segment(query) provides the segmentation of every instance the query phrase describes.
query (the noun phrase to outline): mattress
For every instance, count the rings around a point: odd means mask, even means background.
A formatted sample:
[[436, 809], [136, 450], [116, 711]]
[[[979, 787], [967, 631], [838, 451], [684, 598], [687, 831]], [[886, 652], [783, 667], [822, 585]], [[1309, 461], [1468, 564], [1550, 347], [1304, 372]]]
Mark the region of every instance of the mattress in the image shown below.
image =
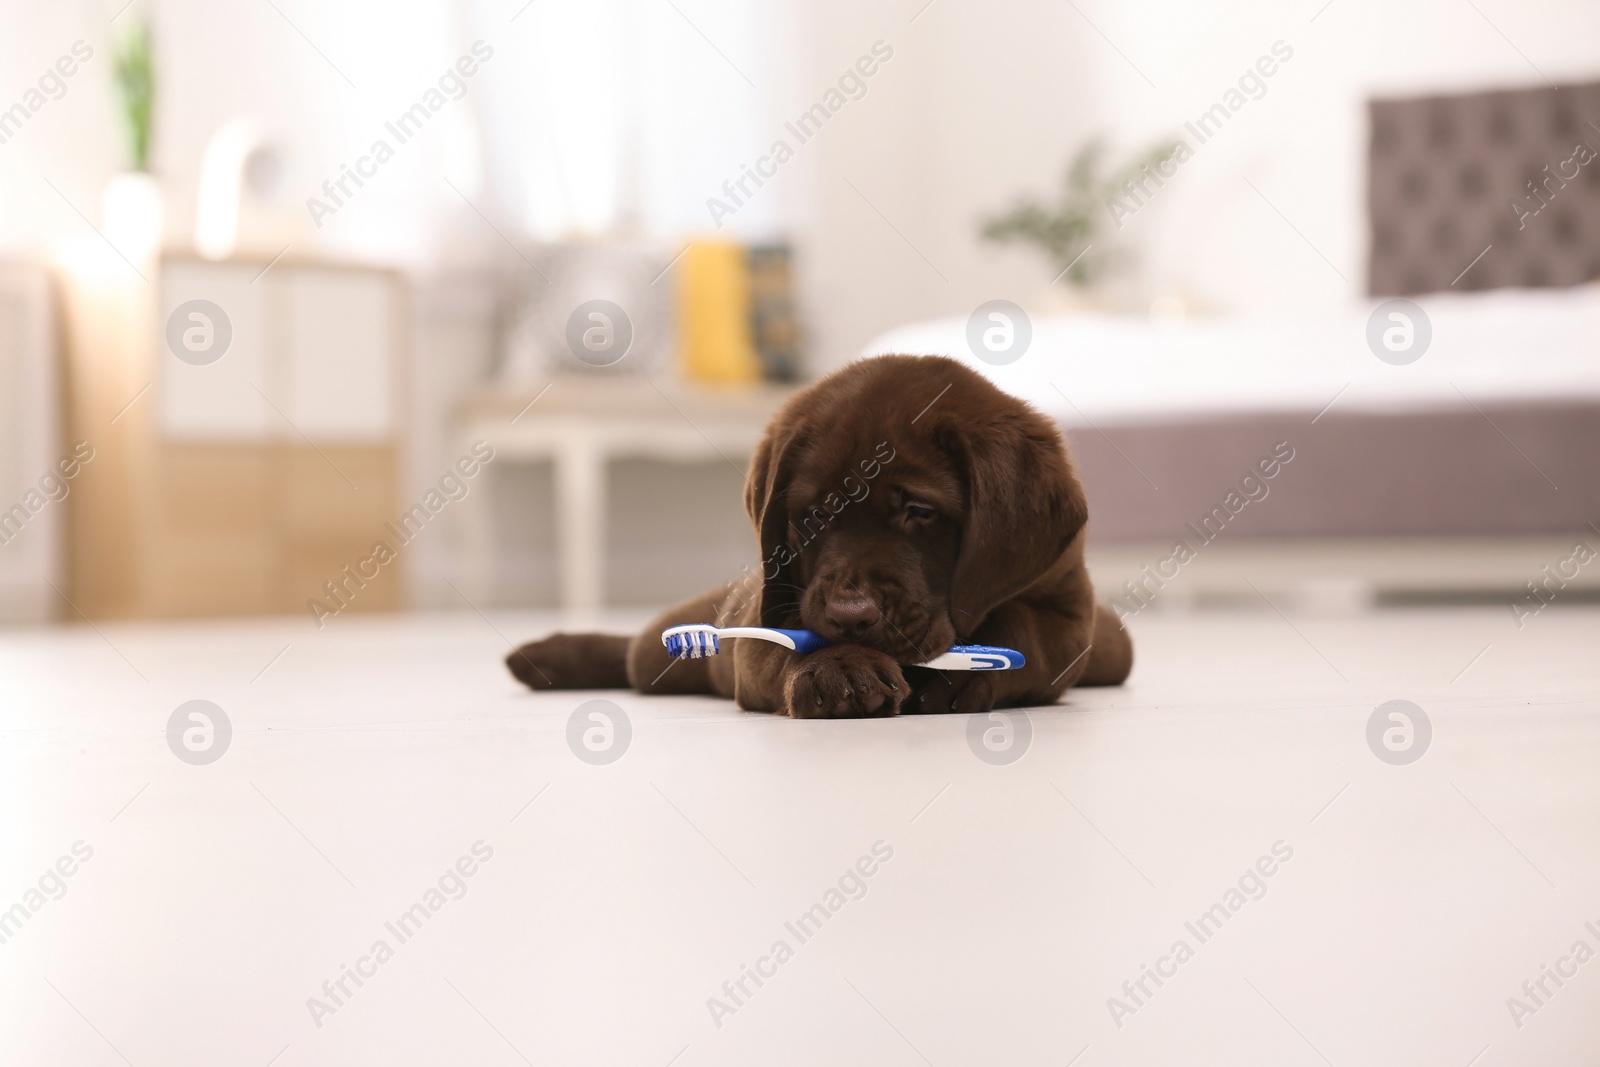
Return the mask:
[[[1092, 535], [1100, 540], [1172, 540], [1222, 506], [1231, 536], [1360, 536], [1577, 533], [1600, 521], [1600, 286], [1564, 290], [1511, 290], [1418, 298], [1432, 332], [1428, 347], [1416, 361], [1399, 365], [1380, 360], [1368, 344], [1368, 322], [1380, 301], [1316, 315], [1204, 319], [1164, 324], [1094, 313], [1036, 318], [1025, 355], [1006, 366], [976, 360], [966, 345], [966, 319], [937, 320], [892, 330], [869, 345], [865, 354], [896, 352], [954, 355], [1062, 423], [1090, 498]], [[1293, 455], [1268, 480], [1262, 464], [1285, 446]]]

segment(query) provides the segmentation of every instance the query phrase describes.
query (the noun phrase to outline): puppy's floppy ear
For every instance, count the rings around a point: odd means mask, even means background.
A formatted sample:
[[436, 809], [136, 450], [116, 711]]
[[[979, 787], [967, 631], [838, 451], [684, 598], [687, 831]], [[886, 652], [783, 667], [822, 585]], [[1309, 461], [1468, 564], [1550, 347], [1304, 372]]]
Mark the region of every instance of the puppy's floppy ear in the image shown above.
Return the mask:
[[801, 447], [801, 431], [789, 420], [780, 418], [768, 430], [754, 453], [745, 487], [745, 506], [758, 534], [763, 582], [760, 609], [761, 626], [783, 627], [798, 609], [799, 592], [791, 576], [792, 551], [788, 539], [787, 494]]
[[951, 618], [959, 636], [968, 637], [994, 608], [1031, 584], [1060, 557], [1088, 520], [1086, 498], [1067, 455], [1062, 437], [1050, 421], [1032, 410], [1000, 416], [984, 425], [949, 423], [939, 431], [940, 445], [963, 465], [968, 492], [968, 504], [962, 542], [951, 587]]

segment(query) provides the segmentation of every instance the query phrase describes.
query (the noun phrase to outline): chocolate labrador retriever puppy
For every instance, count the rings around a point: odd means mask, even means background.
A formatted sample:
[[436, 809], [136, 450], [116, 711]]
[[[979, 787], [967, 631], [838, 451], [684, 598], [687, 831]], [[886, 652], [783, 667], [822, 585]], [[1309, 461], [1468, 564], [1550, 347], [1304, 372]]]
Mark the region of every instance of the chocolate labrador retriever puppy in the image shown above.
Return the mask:
[[[1083, 559], [1086, 501], [1057, 428], [1049, 419], [952, 358], [892, 355], [857, 361], [794, 396], [774, 419], [753, 456], [744, 500], [759, 537], [763, 564], [746, 579], [672, 608], [633, 638], [596, 634], [559, 634], [524, 646], [506, 657], [511, 672], [531, 688], [634, 688], [643, 693], [731, 696], [743, 709], [809, 718], [884, 716], [900, 713], [985, 712], [996, 706], [1051, 704], [1071, 685], [1120, 685], [1132, 669], [1132, 643], [1112, 611], [1096, 603]], [[733, 640], [711, 659], [673, 661], [659, 639], [665, 627], [692, 622], [811, 629], [835, 643], [805, 657], [765, 641]], [[1026, 655], [1024, 669], [992, 672], [939, 671], [915, 667], [962, 642], [1011, 647]]]

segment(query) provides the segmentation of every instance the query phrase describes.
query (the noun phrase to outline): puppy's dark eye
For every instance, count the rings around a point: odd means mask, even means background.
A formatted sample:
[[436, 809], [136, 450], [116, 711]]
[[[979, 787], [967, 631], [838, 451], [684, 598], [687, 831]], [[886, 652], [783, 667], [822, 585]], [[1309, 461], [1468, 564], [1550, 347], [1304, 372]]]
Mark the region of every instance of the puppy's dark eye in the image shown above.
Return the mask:
[[905, 507], [906, 516], [914, 521], [925, 522], [930, 521], [936, 517], [937, 513], [933, 507], [924, 504], [913, 502], [906, 502]]

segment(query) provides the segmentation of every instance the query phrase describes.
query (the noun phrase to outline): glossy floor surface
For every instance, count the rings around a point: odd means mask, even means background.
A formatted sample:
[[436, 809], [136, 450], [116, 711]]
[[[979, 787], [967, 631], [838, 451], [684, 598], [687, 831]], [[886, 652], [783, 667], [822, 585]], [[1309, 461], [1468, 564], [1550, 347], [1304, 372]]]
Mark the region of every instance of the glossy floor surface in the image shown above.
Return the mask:
[[244, 623], [80, 627], [0, 633], [0, 910], [0, 1062], [11, 1065], [679, 1064], [1397, 1064], [1587, 1064], [1600, 1034], [1600, 611], [1551, 607], [1518, 629], [1507, 610], [1399, 611], [1331, 620], [1271, 613], [1150, 614], [1134, 621], [1138, 661], [1132, 683], [1008, 717], [808, 722], [745, 714], [714, 699], [520, 691], [499, 664], [507, 643], [547, 632], [554, 619], [510, 614]]

